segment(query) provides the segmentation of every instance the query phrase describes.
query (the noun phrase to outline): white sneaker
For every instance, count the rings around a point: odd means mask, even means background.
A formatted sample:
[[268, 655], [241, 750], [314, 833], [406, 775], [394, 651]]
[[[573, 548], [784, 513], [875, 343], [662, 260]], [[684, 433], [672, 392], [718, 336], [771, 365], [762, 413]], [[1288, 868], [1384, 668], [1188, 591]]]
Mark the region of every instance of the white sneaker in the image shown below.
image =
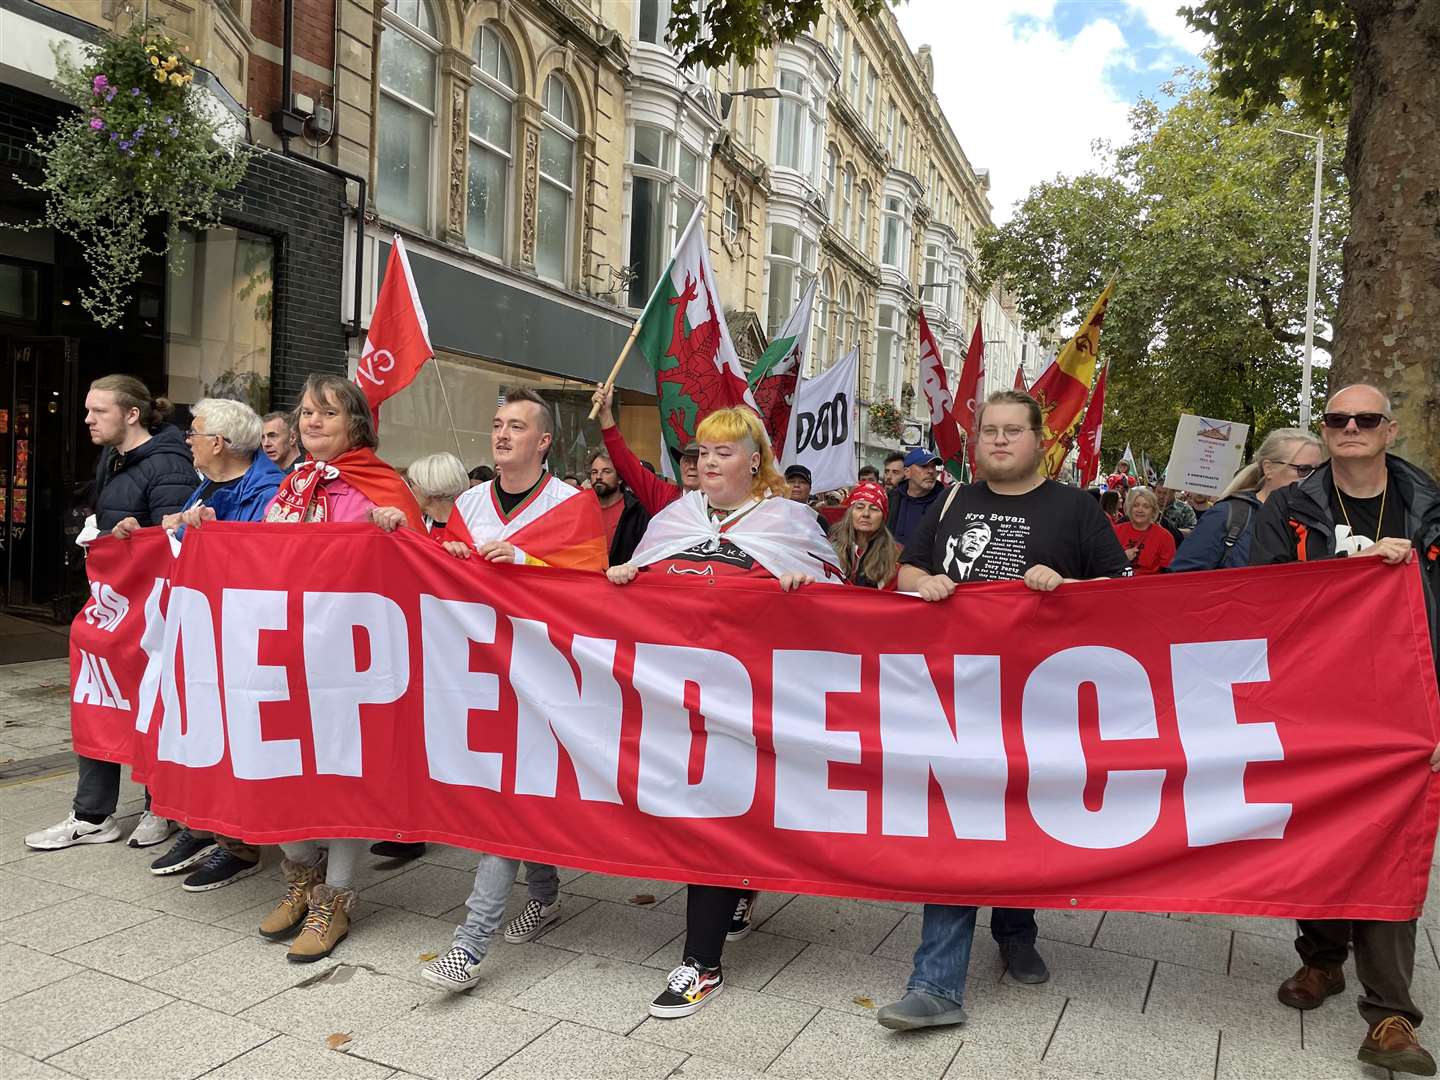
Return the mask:
[[176, 826], [171, 820], [159, 817], [146, 810], [142, 814], [127, 842], [128, 846], [138, 848], [153, 846], [166, 840], [175, 831]]
[[421, 968], [420, 974], [422, 979], [444, 990], [451, 992], [462, 992], [478, 984], [481, 978], [479, 970], [482, 961], [461, 946], [453, 946], [444, 954], [437, 957]]
[[94, 824], [79, 820], [72, 811], [65, 820], [56, 825], [27, 835], [24, 842], [29, 848], [37, 850], [58, 850], [81, 844], [95, 844], [112, 842], [120, 838], [120, 830], [113, 817], [106, 817], [102, 823]]

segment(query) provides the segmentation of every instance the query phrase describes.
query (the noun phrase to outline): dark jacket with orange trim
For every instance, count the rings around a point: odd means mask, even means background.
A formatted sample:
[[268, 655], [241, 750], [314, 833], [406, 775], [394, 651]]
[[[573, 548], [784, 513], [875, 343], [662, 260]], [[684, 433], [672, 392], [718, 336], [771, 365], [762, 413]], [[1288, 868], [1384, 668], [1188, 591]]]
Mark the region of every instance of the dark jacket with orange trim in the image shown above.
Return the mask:
[[[1333, 481], [1331, 465], [1327, 462], [1305, 480], [1272, 493], [1255, 516], [1249, 561], [1252, 566], [1335, 558], [1335, 521], [1329, 497]], [[1391, 490], [1400, 496], [1405, 510], [1406, 532], [1421, 563], [1428, 620], [1437, 669], [1440, 673], [1440, 628], [1437, 624], [1437, 605], [1440, 601], [1440, 488], [1425, 472], [1401, 458], [1387, 454], [1386, 462]]]

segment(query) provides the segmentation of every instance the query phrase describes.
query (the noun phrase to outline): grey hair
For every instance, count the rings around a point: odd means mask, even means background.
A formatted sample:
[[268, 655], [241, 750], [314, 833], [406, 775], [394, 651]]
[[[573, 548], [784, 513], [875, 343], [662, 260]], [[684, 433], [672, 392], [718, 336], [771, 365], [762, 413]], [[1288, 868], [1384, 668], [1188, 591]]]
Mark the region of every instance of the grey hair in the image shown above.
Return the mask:
[[1320, 439], [1308, 430], [1294, 428], [1280, 428], [1270, 431], [1255, 452], [1249, 464], [1240, 470], [1220, 495], [1221, 499], [1240, 493], [1259, 491], [1264, 483], [1263, 462], [1284, 463], [1293, 456], [1295, 451], [1285, 449], [1297, 442], [1321, 448]]
[[191, 407], [191, 415], [206, 422], [206, 434], [223, 436], [237, 455], [252, 456], [260, 446], [263, 433], [262, 422], [254, 410], [246, 403], [224, 398], [203, 398]]
[[1140, 499], [1149, 500], [1158, 517], [1160, 510], [1159, 499], [1154, 490], [1147, 486], [1137, 485], [1129, 490], [1126, 496], [1124, 506], [1127, 519], [1131, 514], [1134, 503]]
[[471, 487], [470, 478], [460, 459], [452, 453], [441, 452], [416, 459], [407, 467], [406, 476], [409, 485], [420, 497], [454, 499]]

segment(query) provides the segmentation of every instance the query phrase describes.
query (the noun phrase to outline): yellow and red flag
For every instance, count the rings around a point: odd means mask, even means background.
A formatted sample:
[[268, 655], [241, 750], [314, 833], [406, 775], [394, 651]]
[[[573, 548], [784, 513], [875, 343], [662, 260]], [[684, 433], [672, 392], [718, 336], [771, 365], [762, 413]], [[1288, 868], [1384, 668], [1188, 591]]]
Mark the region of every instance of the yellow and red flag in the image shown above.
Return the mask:
[[1030, 388], [1031, 395], [1039, 402], [1042, 412], [1042, 444], [1045, 450], [1044, 473], [1052, 478], [1057, 475], [1072, 444], [1075, 429], [1081, 420], [1096, 371], [1100, 334], [1113, 288], [1113, 283], [1106, 286], [1080, 327], [1055, 360]]

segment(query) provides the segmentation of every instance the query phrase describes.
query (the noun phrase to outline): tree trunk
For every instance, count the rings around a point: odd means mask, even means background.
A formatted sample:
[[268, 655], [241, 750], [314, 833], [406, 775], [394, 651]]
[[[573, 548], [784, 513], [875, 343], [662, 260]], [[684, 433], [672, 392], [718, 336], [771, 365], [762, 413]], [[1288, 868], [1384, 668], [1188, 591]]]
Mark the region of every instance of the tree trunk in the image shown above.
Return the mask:
[[1351, 202], [1351, 225], [1343, 256], [1344, 269], [1330, 379], [1330, 392], [1353, 382], [1371, 382], [1390, 394], [1400, 427], [1395, 452], [1435, 476], [1440, 476], [1440, 3], [1435, 0], [1349, 0], [1358, 26], [1346, 163]]

